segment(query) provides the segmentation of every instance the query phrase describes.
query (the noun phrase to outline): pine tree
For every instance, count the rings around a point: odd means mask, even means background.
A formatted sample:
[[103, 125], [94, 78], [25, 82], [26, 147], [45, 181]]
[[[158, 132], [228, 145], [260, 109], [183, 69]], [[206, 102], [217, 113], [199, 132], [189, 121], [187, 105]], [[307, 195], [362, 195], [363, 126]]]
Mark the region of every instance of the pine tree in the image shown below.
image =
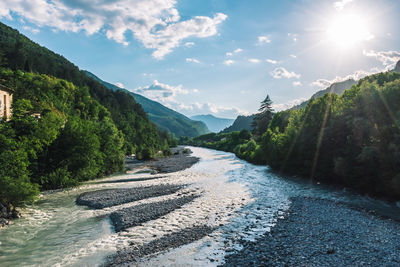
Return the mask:
[[267, 130], [269, 122], [271, 121], [273, 114], [274, 111], [272, 107], [272, 103], [273, 103], [268, 94], [266, 97], [261, 103], [259, 110], [259, 112], [254, 119], [253, 123], [252, 124], [253, 128], [253, 132], [255, 136], [260, 136]]

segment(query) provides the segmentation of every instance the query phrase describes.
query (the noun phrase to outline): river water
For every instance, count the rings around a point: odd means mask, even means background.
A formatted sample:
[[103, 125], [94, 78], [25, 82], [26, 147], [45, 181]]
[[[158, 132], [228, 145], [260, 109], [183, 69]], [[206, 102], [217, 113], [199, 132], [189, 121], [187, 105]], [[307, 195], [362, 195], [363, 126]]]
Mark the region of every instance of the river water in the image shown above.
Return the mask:
[[[23, 218], [15, 221], [12, 225], [0, 230], [0, 266], [97, 266], [103, 263], [106, 257], [129, 244], [140, 245], [188, 227], [206, 224], [217, 228], [212, 234], [198, 241], [158, 255], [142, 259], [139, 265], [146, 266], [214, 266], [223, 263], [224, 255], [241, 249], [239, 240], [254, 240], [271, 229], [278, 218], [282, 216], [290, 205], [290, 198], [296, 196], [308, 196], [335, 200], [380, 211], [389, 215], [400, 214], [400, 210], [397, 206], [360, 195], [294, 178], [281, 177], [265, 166], [255, 166], [239, 159], [234, 154], [201, 148], [192, 147], [193, 155], [201, 159], [199, 163], [183, 171], [165, 175], [153, 175], [161, 179], [141, 181], [112, 182], [118, 180], [150, 177], [148, 173], [140, 171], [93, 181], [71, 190], [43, 194], [38, 202], [22, 211]], [[83, 192], [108, 188], [122, 188], [166, 184], [190, 184], [183, 191], [197, 191], [201, 196], [192, 202], [160, 218], [129, 229], [119, 233], [115, 233], [108, 217], [111, 212], [121, 208], [179, 197], [180, 193], [143, 200], [100, 210], [95, 210], [75, 205], [75, 198]]]

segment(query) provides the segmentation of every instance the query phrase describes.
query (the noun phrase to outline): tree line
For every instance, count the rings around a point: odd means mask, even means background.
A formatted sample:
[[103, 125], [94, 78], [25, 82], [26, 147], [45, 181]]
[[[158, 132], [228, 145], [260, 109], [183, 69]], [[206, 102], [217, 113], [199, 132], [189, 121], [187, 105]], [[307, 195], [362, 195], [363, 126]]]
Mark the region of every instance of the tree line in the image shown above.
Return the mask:
[[206, 135], [191, 139], [181, 140], [182, 143], [218, 149], [235, 153], [239, 157], [258, 164], [267, 164], [274, 170], [289, 174], [300, 175], [313, 181], [317, 181], [349, 187], [358, 191], [393, 199], [400, 200], [400, 74], [387, 72], [369, 76], [363, 79], [339, 96], [335, 94], [328, 93], [319, 98], [310, 100], [304, 108], [297, 110], [287, 110], [279, 112], [273, 112], [269, 96], [264, 100], [254, 122], [252, 132], [246, 131]]
[[14, 90], [12, 107], [13, 115], [9, 121], [0, 118], [0, 202], [9, 207], [14, 207], [33, 200], [38, 196], [40, 190], [63, 188], [76, 185], [80, 182], [124, 170], [124, 155], [136, 154], [139, 159], [152, 158], [159, 150], [168, 155], [170, 146], [176, 146], [177, 140], [167, 132], [161, 132], [150, 121], [140, 105], [127, 92], [111, 90], [88, 76], [65, 58], [33, 42], [10, 27], [0, 23], [0, 83]]

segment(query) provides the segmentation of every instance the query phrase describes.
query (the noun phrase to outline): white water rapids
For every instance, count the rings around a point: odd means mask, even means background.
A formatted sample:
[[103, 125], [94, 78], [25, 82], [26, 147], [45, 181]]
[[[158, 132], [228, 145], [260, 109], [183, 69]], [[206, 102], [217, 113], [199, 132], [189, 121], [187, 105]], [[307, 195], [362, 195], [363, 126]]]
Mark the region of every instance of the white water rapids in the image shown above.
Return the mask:
[[[149, 173], [133, 173], [111, 177], [90, 182], [72, 190], [44, 194], [36, 204], [28, 207], [22, 211], [23, 218], [15, 221], [12, 225], [0, 230], [0, 266], [97, 266], [104, 262], [105, 257], [131, 244], [138, 246], [164, 236], [192, 226], [206, 224], [217, 227], [212, 234], [193, 243], [153, 256], [142, 259], [139, 265], [146, 266], [214, 266], [223, 263], [224, 255], [240, 249], [239, 239], [254, 240], [269, 230], [290, 205], [290, 196], [310, 196], [338, 200], [356, 205], [361, 204], [383, 209], [400, 210], [384, 202], [334, 189], [297, 180], [280, 177], [265, 166], [255, 166], [239, 159], [232, 154], [208, 149], [191, 147], [193, 155], [200, 158], [200, 162], [192, 167], [183, 171], [164, 175], [154, 175], [165, 178], [143, 181], [112, 183], [106, 183], [115, 180], [149, 177]], [[76, 197], [83, 192], [108, 188], [121, 188], [168, 184], [190, 184], [184, 191], [197, 191], [201, 197], [162, 217], [118, 233], [114, 232], [108, 217], [111, 212], [126, 207], [175, 198], [183, 191], [171, 195], [147, 199], [100, 210], [95, 210], [74, 204]]]

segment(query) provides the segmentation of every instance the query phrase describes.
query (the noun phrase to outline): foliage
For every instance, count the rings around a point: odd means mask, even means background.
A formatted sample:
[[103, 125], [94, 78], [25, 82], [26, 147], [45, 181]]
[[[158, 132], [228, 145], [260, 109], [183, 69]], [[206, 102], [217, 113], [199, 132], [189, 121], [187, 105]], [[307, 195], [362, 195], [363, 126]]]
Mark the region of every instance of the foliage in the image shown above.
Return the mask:
[[85, 74], [90, 77], [99, 82], [108, 88], [114, 91], [118, 91], [121, 90], [128, 93], [133, 96], [136, 102], [142, 106], [144, 111], [148, 114], [149, 118], [152, 122], [156, 124], [160, 131], [167, 131], [174, 135], [179, 137], [182, 136], [194, 137], [209, 132], [207, 126], [202, 122], [190, 119], [187, 117], [173, 110], [168, 108], [157, 102], [149, 99], [141, 95], [130, 92], [128, 90], [122, 89], [117, 86], [104, 81], [97, 77], [93, 74], [85, 70]]
[[[86, 72], [80, 71], [80, 69], [63, 57], [33, 42], [15, 30], [1, 23], [0, 24], [0, 49], [1, 61], [3, 65], [15, 71], [20, 70], [27, 72], [33, 72], [48, 75], [66, 80], [81, 88], [86, 88], [89, 97], [98, 102], [108, 110], [114, 123], [124, 136], [124, 150], [126, 154], [139, 153], [147, 147], [153, 151], [161, 150], [164, 143], [160, 138], [157, 128], [150, 122], [141, 105], [137, 103], [132, 95], [128, 92], [120, 90], [112, 91], [98, 81], [88, 76]], [[35, 97], [36, 92], [33, 83], [26, 91], [31, 97]], [[53, 94], [49, 97], [53, 99], [58, 96]]]
[[247, 160], [254, 163], [260, 164], [264, 163], [259, 155], [260, 151], [260, 146], [254, 141], [252, 133], [247, 130], [244, 130], [227, 133], [211, 133], [200, 136], [193, 138], [180, 138], [179, 142], [186, 145], [199, 146], [220, 150], [228, 152], [233, 152], [239, 157]]
[[226, 128], [221, 132], [223, 133], [227, 133], [237, 131], [245, 130], [252, 131], [253, 129], [253, 122], [256, 115], [245, 116], [239, 115], [235, 120], [232, 125]]
[[[72, 186], [84, 181], [122, 170], [126, 146], [124, 133], [117, 128], [109, 111], [91, 96], [86, 86], [77, 86], [67, 81], [45, 75], [41, 75], [7, 69], [0, 69], [0, 79], [4, 85], [14, 89], [13, 115], [10, 121], [0, 121], [0, 202], [9, 205], [20, 205], [25, 202], [33, 200], [38, 193], [38, 189], [52, 189]], [[156, 130], [154, 136], [147, 137], [146, 131], [152, 134], [153, 126], [147, 122], [145, 116], [142, 121], [138, 118], [131, 133], [135, 137], [133, 146], [140, 150], [146, 151], [146, 157], [152, 157], [153, 148], [168, 146], [168, 141], [174, 140], [169, 134], [163, 134], [162, 142]], [[138, 116], [135, 114], [131, 115], [127, 111], [125, 116]], [[34, 117], [33, 114], [40, 114], [40, 118]]]
[[270, 165], [272, 169], [309, 178], [312, 180], [345, 186], [363, 192], [399, 200], [400, 198], [400, 73], [381, 73], [364, 78], [340, 96], [328, 93], [316, 99], [311, 99], [303, 109], [282, 111], [273, 115], [265, 131], [261, 133], [261, 137], [256, 138], [247, 132], [238, 132], [214, 134], [209, 134], [190, 139], [181, 139], [180, 143], [233, 152], [239, 157], [251, 162]]
[[277, 113], [272, 120], [267, 131], [262, 136], [261, 146], [267, 162], [272, 168], [289, 173], [299, 174], [317, 181], [339, 184], [353, 188], [360, 191], [398, 199], [400, 195], [400, 88], [400, 73], [381, 73], [364, 78], [340, 96], [333, 94], [325, 94], [322, 98], [310, 100], [306, 107], [298, 111], [288, 111]]
[[273, 117], [273, 113], [272, 102], [268, 94], [265, 99], [262, 101], [259, 109], [259, 113], [256, 114], [252, 124], [253, 128], [253, 134], [256, 136], [260, 136], [267, 130], [269, 123]]

